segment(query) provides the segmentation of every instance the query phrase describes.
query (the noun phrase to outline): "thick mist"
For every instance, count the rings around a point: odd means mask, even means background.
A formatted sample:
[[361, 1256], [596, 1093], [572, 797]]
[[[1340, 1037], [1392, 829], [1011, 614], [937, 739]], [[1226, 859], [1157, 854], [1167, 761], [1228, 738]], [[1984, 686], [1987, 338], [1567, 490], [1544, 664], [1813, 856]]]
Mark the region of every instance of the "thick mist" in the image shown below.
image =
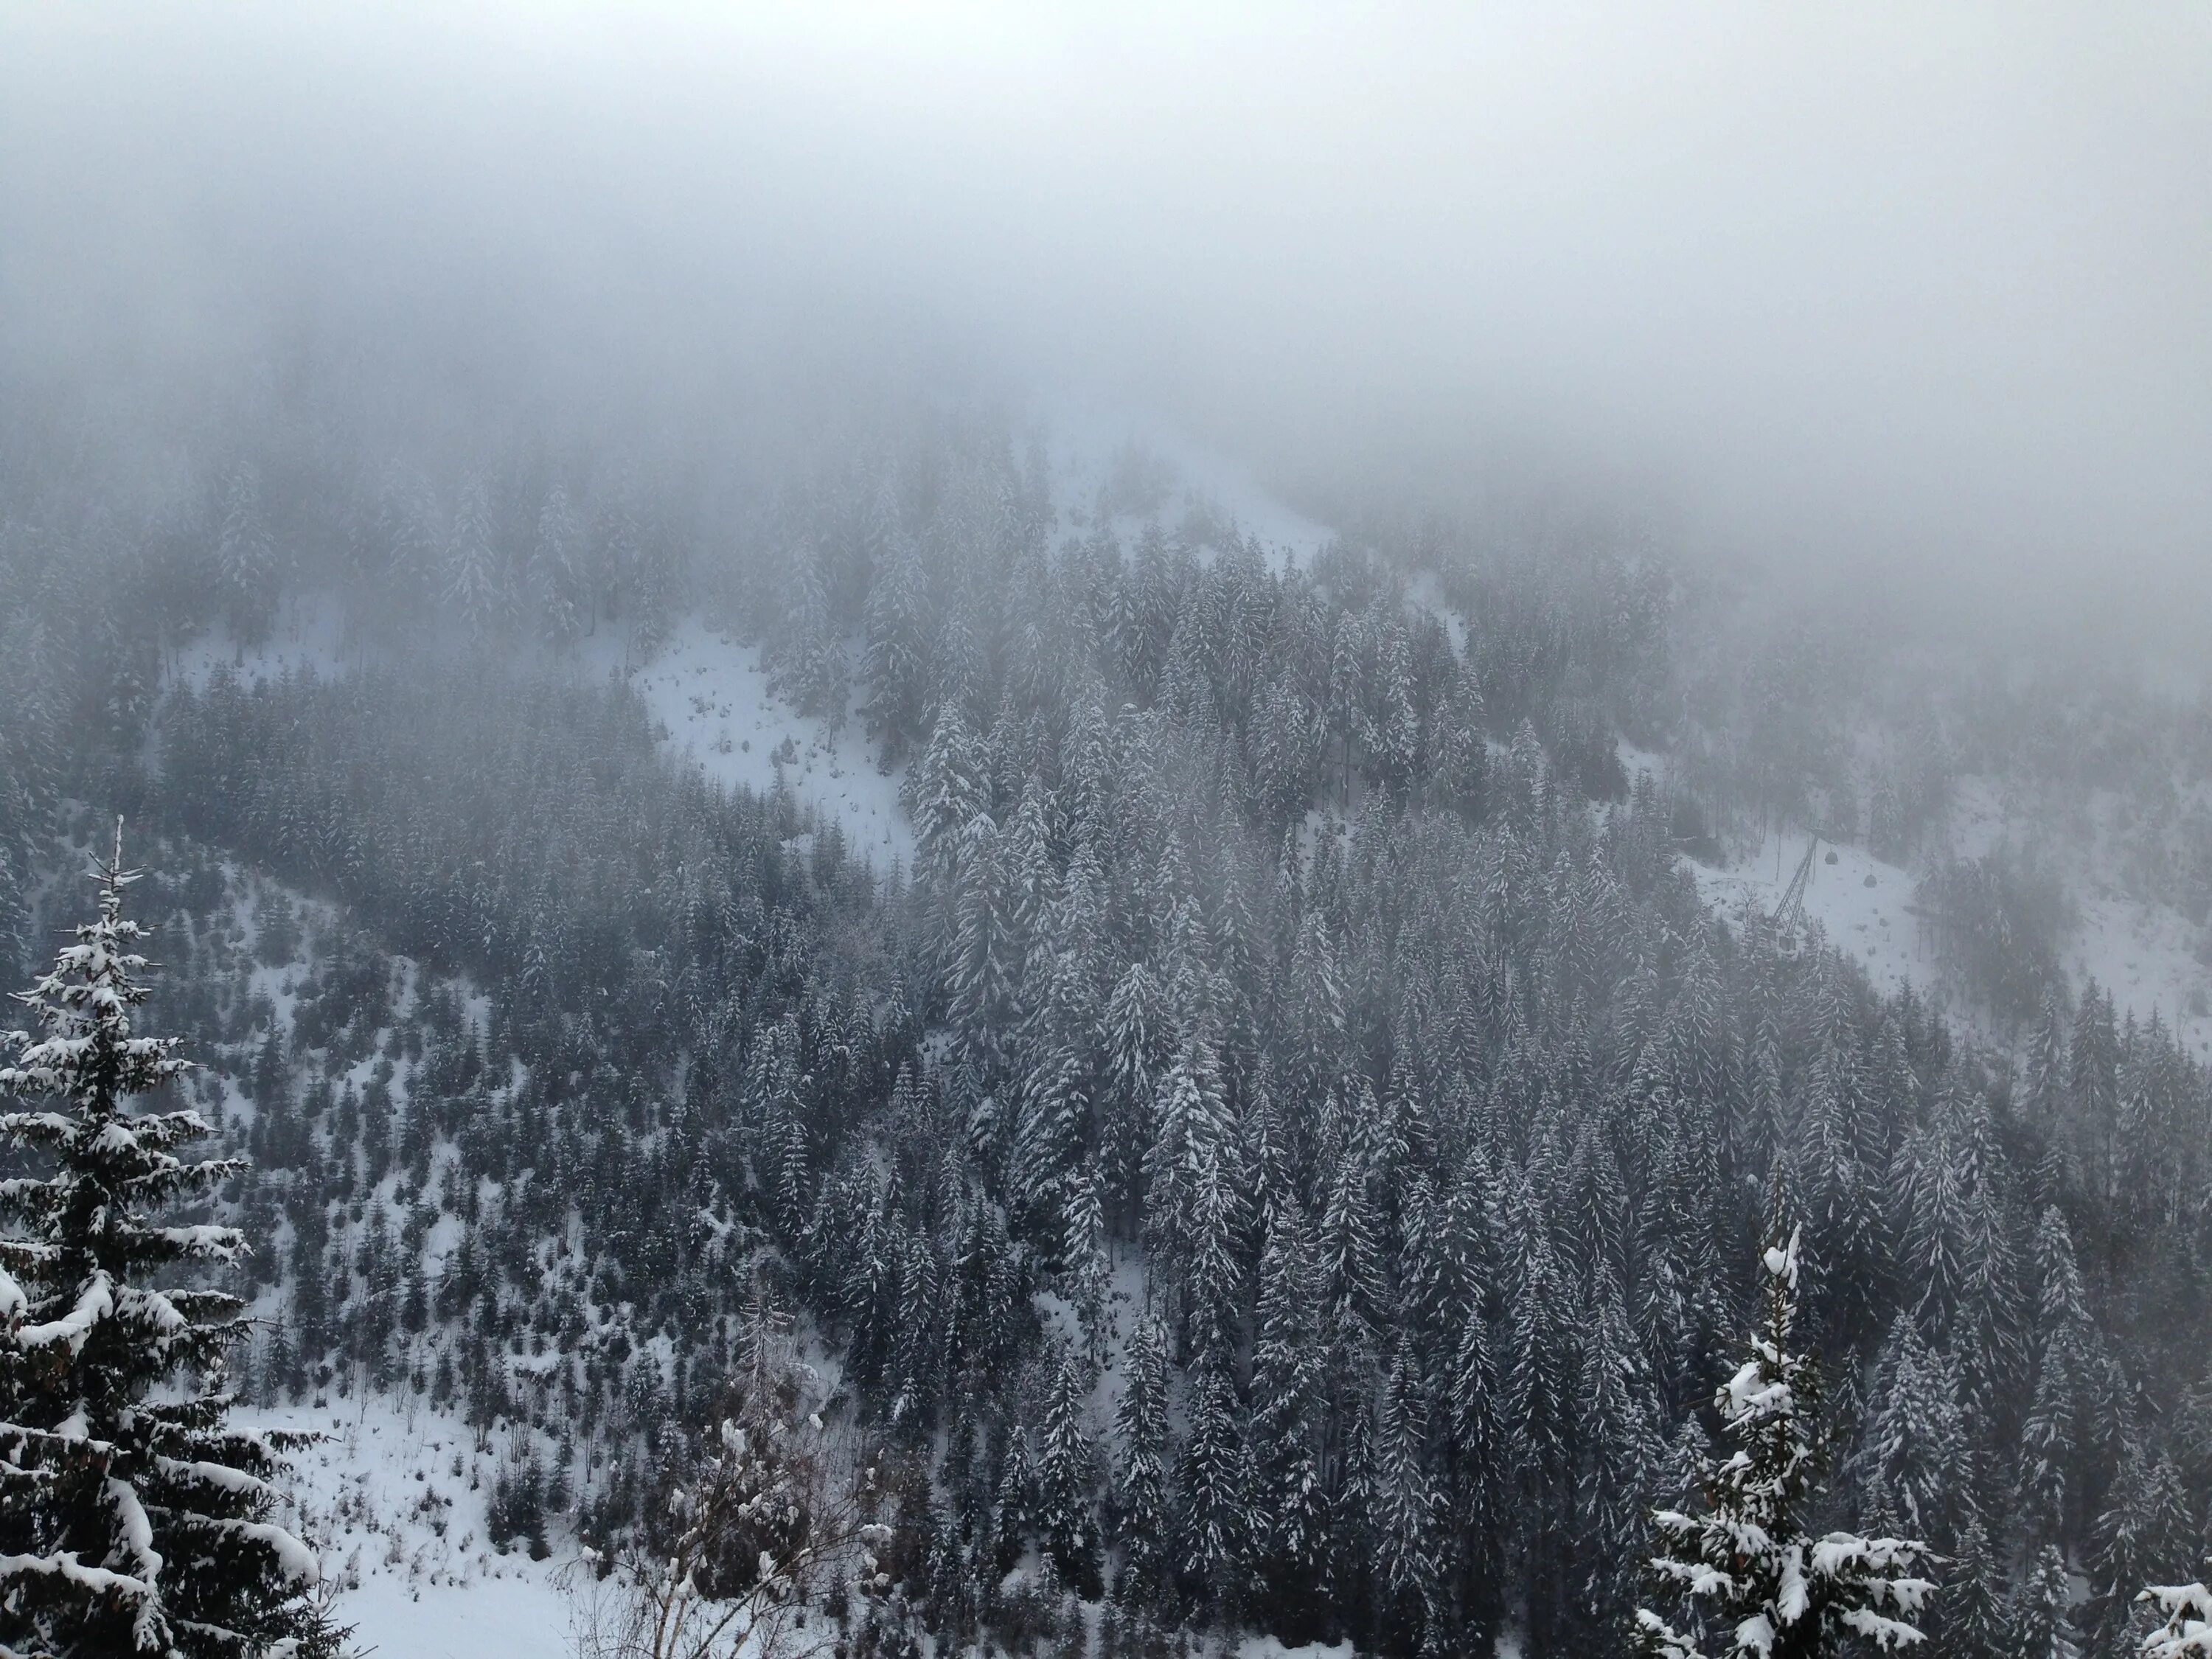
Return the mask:
[[481, 1659], [921, 1659], [924, 1654], [1577, 1658], [1911, 1644], [1924, 1659], [2146, 1656], [2212, 1600], [2212, 16], [2201, 7], [1317, 5], [0, 3], [0, 1654], [451, 1652]]
[[0, 57], [0, 320], [17, 410], [68, 410], [105, 442], [208, 444], [227, 420], [311, 378], [348, 386], [368, 416], [432, 446], [470, 432], [687, 433], [703, 452], [770, 441], [802, 404], [820, 419], [894, 381], [1042, 400], [1074, 392], [1153, 412], [1253, 461], [1285, 493], [1341, 521], [1386, 496], [1462, 510], [1510, 492], [1595, 504], [1649, 523], [1685, 551], [2034, 611], [2094, 592], [2127, 614], [2202, 602], [2212, 535], [2211, 22], [2184, 9], [1856, 8], [1847, 14], [1727, 7], [1637, 17], [1596, 8], [1427, 9], [938, 9], [235, 8], [15, 8]]

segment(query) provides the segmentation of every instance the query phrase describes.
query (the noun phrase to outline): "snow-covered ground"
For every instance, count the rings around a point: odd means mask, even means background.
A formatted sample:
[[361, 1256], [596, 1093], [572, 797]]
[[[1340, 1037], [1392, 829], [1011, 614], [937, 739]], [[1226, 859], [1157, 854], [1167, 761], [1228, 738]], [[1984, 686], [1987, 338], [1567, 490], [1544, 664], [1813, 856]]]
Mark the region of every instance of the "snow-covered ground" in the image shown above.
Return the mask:
[[[242, 1426], [320, 1433], [322, 1442], [295, 1455], [289, 1486], [295, 1509], [287, 1521], [317, 1548], [325, 1579], [337, 1589], [336, 1617], [352, 1628], [355, 1651], [384, 1659], [557, 1659], [573, 1651], [568, 1575], [580, 1570], [565, 1546], [541, 1563], [519, 1552], [499, 1554], [486, 1543], [486, 1505], [499, 1455], [497, 1439], [484, 1451], [465, 1424], [416, 1402], [370, 1399], [237, 1413]], [[1246, 1635], [1216, 1653], [1236, 1659], [1351, 1659], [1349, 1644], [1286, 1647], [1274, 1638]]]
[[310, 670], [325, 678], [343, 672], [349, 663], [341, 607], [329, 595], [313, 594], [284, 603], [266, 641], [249, 649], [219, 634], [206, 635], [181, 648], [169, 666], [173, 679], [196, 688], [204, 686], [217, 664], [228, 664], [244, 683], [280, 678], [284, 672]]
[[2092, 976], [2112, 994], [2118, 1012], [2147, 1020], [2154, 1011], [2188, 1052], [2201, 1060], [2212, 1056], [2212, 972], [2194, 954], [2191, 928], [2172, 907], [2146, 904], [2110, 890], [2075, 895], [2082, 921], [2062, 951], [2070, 978], [2077, 988]]
[[568, 1651], [568, 1602], [556, 1580], [562, 1559], [537, 1564], [520, 1553], [496, 1553], [487, 1540], [487, 1509], [498, 1448], [483, 1451], [465, 1424], [412, 1401], [335, 1401], [331, 1407], [241, 1412], [245, 1426], [317, 1432], [326, 1437], [294, 1456], [289, 1488], [298, 1511], [291, 1522], [319, 1551], [325, 1579], [339, 1588], [336, 1614], [354, 1627], [356, 1647], [392, 1659], [552, 1659]]
[[[1932, 976], [1935, 961], [1911, 908], [1915, 879], [1907, 870], [1876, 859], [1863, 848], [1823, 842], [1813, 861], [1802, 902], [1804, 916], [1824, 932], [1829, 942], [1860, 960], [1876, 985], [1891, 989], [1902, 979], [1925, 987]], [[1759, 853], [1737, 866], [1722, 868], [1690, 861], [1702, 896], [1723, 918], [1738, 926], [1747, 909], [1773, 915], [1805, 854], [1808, 837], [1796, 833], [1771, 837]]]
[[[843, 825], [848, 846], [881, 868], [912, 859], [913, 833], [898, 799], [900, 775], [880, 771], [856, 716], [833, 738], [822, 720], [799, 714], [769, 690], [758, 646], [744, 646], [694, 616], [681, 622], [659, 654], [632, 674], [631, 684], [651, 711], [666, 749], [696, 763], [709, 776], [726, 785], [769, 793], [781, 780], [797, 799]], [[586, 643], [585, 671], [603, 673], [620, 665], [622, 642], [611, 636]]]
[[[834, 738], [823, 721], [800, 714], [769, 690], [758, 646], [741, 645], [694, 615], [680, 621], [664, 649], [645, 665], [630, 671], [632, 684], [647, 703], [665, 750], [691, 762], [724, 785], [769, 793], [781, 780], [797, 799], [842, 823], [850, 848], [880, 869], [911, 861], [914, 836], [898, 799], [900, 775], [879, 771], [856, 714]], [[310, 669], [325, 678], [344, 674], [358, 659], [344, 646], [341, 608], [328, 596], [310, 596], [286, 608], [266, 643], [248, 650], [218, 635], [185, 646], [170, 668], [175, 682], [203, 687], [219, 663], [248, 684]], [[586, 641], [570, 664], [571, 672], [599, 678], [624, 668], [625, 638], [611, 629]]]
[[2076, 994], [2093, 979], [2112, 994], [2118, 1013], [2147, 1022], [2155, 1012], [2187, 1051], [2201, 1058], [2212, 1054], [2212, 969], [2196, 954], [2201, 933], [2171, 904], [2152, 902], [2128, 890], [2117, 872], [2123, 860], [2113, 821], [2125, 813], [2126, 803], [2111, 791], [2100, 791], [2077, 803], [2075, 823], [2052, 825], [2048, 809], [2019, 799], [1987, 775], [1970, 775], [1958, 780], [1946, 827], [1952, 852], [1960, 858], [1981, 857], [2001, 843], [2036, 846], [2063, 884], [2077, 911], [2075, 928], [2059, 945], [2059, 959]]
[[[2076, 995], [2092, 979], [2112, 994], [2118, 1013], [2146, 1022], [2155, 1012], [2190, 1054], [2212, 1057], [2212, 971], [2195, 955], [2197, 933], [2173, 908], [2131, 897], [2088, 854], [2057, 854], [2061, 875], [2078, 910], [2077, 924], [2059, 946], [2060, 962]], [[1933, 949], [1913, 908], [1916, 873], [1875, 858], [1863, 848], [1822, 842], [1802, 901], [1804, 914], [1834, 944], [1861, 961], [1877, 986], [1891, 989], [1902, 979], [1948, 1004]], [[1706, 902], [1731, 924], [1739, 924], [1747, 907], [1773, 915], [1804, 853], [1807, 836], [1793, 833], [1770, 838], [1759, 853], [1732, 866], [1690, 863]], [[1960, 857], [1978, 856], [2021, 829], [1986, 787], [1969, 780], [1950, 825], [1952, 849]], [[1954, 1016], [1973, 1020], [1974, 1010], [1952, 1005]]]
[[[914, 834], [898, 800], [900, 775], [879, 770], [857, 714], [833, 738], [823, 721], [800, 714], [769, 689], [759, 646], [747, 646], [694, 614], [681, 620], [659, 653], [641, 667], [627, 662], [628, 640], [614, 629], [586, 640], [571, 661], [574, 672], [597, 678], [624, 671], [652, 713], [662, 746], [726, 785], [767, 793], [781, 782], [800, 801], [843, 825], [848, 847], [881, 869], [911, 862]], [[1309, 562], [1334, 532], [1293, 510], [1258, 483], [1247, 469], [1151, 420], [1070, 401], [1053, 410], [1048, 453], [1054, 502], [1063, 531], [1087, 526], [1103, 485], [1126, 450], [1141, 453], [1165, 486], [1153, 512], [1117, 516], [1112, 527], [1127, 545], [1152, 519], [1172, 532], [1196, 517], [1257, 539], [1273, 568]], [[325, 677], [343, 674], [360, 659], [346, 639], [343, 610], [332, 595], [309, 594], [286, 603], [266, 643], [247, 650], [216, 634], [182, 647], [169, 668], [174, 682], [203, 686], [220, 662], [249, 683], [309, 669]]]

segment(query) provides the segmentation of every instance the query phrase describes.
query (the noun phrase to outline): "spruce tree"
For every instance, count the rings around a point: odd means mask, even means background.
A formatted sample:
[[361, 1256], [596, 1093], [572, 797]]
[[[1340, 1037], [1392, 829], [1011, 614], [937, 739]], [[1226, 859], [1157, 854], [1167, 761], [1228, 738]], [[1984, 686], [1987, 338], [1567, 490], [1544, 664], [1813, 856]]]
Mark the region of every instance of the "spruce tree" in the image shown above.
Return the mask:
[[1642, 1504], [1654, 1491], [1665, 1450], [1649, 1419], [1649, 1401], [1655, 1397], [1638, 1345], [1615, 1287], [1607, 1280], [1590, 1313], [1575, 1404], [1577, 1547], [1587, 1568], [1583, 1598], [1590, 1613], [1613, 1624], [1634, 1594], [1633, 1559]]
[[240, 647], [258, 647], [267, 640], [276, 617], [277, 562], [276, 546], [263, 511], [258, 477], [252, 466], [242, 465], [233, 469], [225, 485], [222, 517], [216, 548], [217, 571], [228, 622]]
[[122, 916], [124, 891], [138, 877], [121, 867], [120, 824], [113, 860], [96, 863], [98, 915], [74, 930], [49, 971], [21, 996], [39, 1030], [10, 1035], [17, 1062], [0, 1070], [0, 1092], [48, 1103], [0, 1116], [0, 1134], [32, 1154], [35, 1173], [0, 1183], [0, 1209], [21, 1229], [0, 1239], [0, 1650], [29, 1654], [202, 1656], [332, 1650], [336, 1639], [309, 1601], [317, 1564], [301, 1541], [271, 1522], [280, 1448], [270, 1437], [228, 1429], [224, 1355], [245, 1332], [240, 1301], [217, 1290], [177, 1287], [179, 1275], [235, 1263], [246, 1244], [234, 1229], [158, 1218], [240, 1170], [240, 1159], [185, 1162], [178, 1152], [211, 1133], [195, 1111], [137, 1112], [130, 1105], [186, 1071], [177, 1039], [135, 1035], [132, 1013], [147, 998], [138, 924]]
[[1062, 1344], [1048, 1381], [1036, 1473], [1036, 1521], [1042, 1544], [1066, 1582], [1087, 1599], [1095, 1599], [1099, 1590], [1099, 1540], [1095, 1510], [1097, 1465], [1097, 1449], [1084, 1419], [1091, 1378], [1073, 1346]]
[[1881, 1359], [1861, 1461], [1869, 1476], [1876, 1475], [1897, 1506], [1901, 1523], [1947, 1551], [1953, 1547], [1972, 1506], [1973, 1488], [1968, 1420], [1961, 1407], [1956, 1366], [1948, 1356], [1928, 1345], [1909, 1316], [1899, 1317]]
[[1228, 1357], [1209, 1352], [1200, 1355], [1185, 1404], [1190, 1426], [1177, 1470], [1178, 1523], [1182, 1571], [1191, 1595], [1213, 1611], [1225, 1613], [1236, 1604], [1240, 1565], [1248, 1559], [1250, 1527], [1247, 1500], [1246, 1452], [1238, 1431], [1240, 1413]]
[[2096, 1624], [2098, 1653], [2117, 1655], [2134, 1644], [2130, 1638], [2140, 1630], [2137, 1588], [2164, 1576], [2186, 1559], [2194, 1528], [2188, 1497], [2171, 1459], [2136, 1448], [2124, 1457], [2107, 1508], [2097, 1524], [2098, 1547], [2092, 1565], [2106, 1588]]
[[1387, 1650], [1409, 1653], [1442, 1629], [1432, 1629], [1444, 1574], [1437, 1553], [1439, 1504], [1426, 1459], [1427, 1409], [1409, 1340], [1401, 1338], [1382, 1390], [1375, 1433], [1375, 1544], [1379, 1635]]
[[2072, 1589], [2064, 1559], [2056, 1545], [2045, 1545], [2037, 1553], [2027, 1578], [2014, 1595], [2011, 1609], [2009, 1651], [2020, 1659], [2079, 1659], [2081, 1650], [2078, 1630], [2072, 1615]]
[[895, 531], [874, 581], [870, 586], [865, 610], [865, 673], [871, 696], [863, 711], [871, 730], [881, 739], [884, 763], [895, 766], [908, 756], [927, 730], [926, 710], [929, 676], [927, 576], [913, 539]]
[[1934, 1586], [1912, 1572], [1929, 1555], [1917, 1541], [1832, 1532], [1815, 1539], [1804, 1529], [1816, 1500], [1824, 1445], [1818, 1419], [1819, 1372], [1812, 1358], [1790, 1351], [1798, 1307], [1800, 1236], [1794, 1229], [1784, 1241], [1778, 1228], [1762, 1255], [1764, 1313], [1747, 1358], [1716, 1392], [1715, 1407], [1736, 1449], [1707, 1468], [1698, 1514], [1663, 1509], [1654, 1515], [1662, 1547], [1650, 1564], [1654, 1578], [1685, 1602], [1690, 1619], [1682, 1629], [1647, 1607], [1635, 1613], [1645, 1652], [1662, 1659], [1813, 1659], [1852, 1634], [1887, 1651], [1922, 1639], [1913, 1622]]
[[1134, 1609], [1158, 1604], [1166, 1589], [1169, 1568], [1166, 1547], [1170, 1522], [1166, 1468], [1169, 1408], [1165, 1334], [1156, 1318], [1147, 1316], [1139, 1321], [1128, 1345], [1123, 1394], [1116, 1409], [1116, 1430], [1122, 1446], [1116, 1485], [1116, 1519], [1123, 1554], [1115, 1591], [1123, 1606]]
[[1946, 1573], [1949, 1582], [1936, 1607], [1931, 1633], [1942, 1659], [2008, 1659], [2007, 1632], [2002, 1592], [2003, 1571], [1978, 1517], [1970, 1514], [1960, 1532], [1954, 1562]]
[[1322, 1406], [1318, 1325], [1313, 1305], [1310, 1230], [1302, 1209], [1292, 1197], [1267, 1239], [1260, 1267], [1260, 1291], [1252, 1365], [1250, 1422], [1253, 1555], [1258, 1590], [1277, 1629], [1293, 1640], [1302, 1638], [1321, 1575], [1328, 1523], [1318, 1455]]
[[545, 638], [557, 646], [568, 647], [580, 635], [587, 623], [585, 609], [586, 582], [583, 574], [584, 526], [563, 486], [556, 481], [549, 489], [542, 503], [531, 554], [531, 583]]

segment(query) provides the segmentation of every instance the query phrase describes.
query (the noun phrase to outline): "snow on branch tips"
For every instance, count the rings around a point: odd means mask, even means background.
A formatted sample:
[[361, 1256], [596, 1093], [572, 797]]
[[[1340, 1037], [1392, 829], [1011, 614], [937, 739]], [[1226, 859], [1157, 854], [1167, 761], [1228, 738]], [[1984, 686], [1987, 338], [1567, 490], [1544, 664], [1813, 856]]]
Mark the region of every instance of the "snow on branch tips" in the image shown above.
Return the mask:
[[1820, 1379], [1814, 1358], [1790, 1350], [1798, 1308], [1802, 1232], [1774, 1226], [1760, 1259], [1764, 1315], [1745, 1358], [1715, 1393], [1714, 1406], [1735, 1449], [1706, 1462], [1695, 1502], [1652, 1516], [1661, 1547], [1647, 1565], [1651, 1580], [1681, 1604], [1680, 1626], [1650, 1607], [1638, 1607], [1634, 1620], [1642, 1650], [1657, 1659], [1766, 1659], [1815, 1650], [1809, 1644], [1849, 1632], [1883, 1651], [1915, 1645], [1923, 1638], [1917, 1622], [1936, 1586], [1918, 1571], [1936, 1558], [1922, 1542], [1832, 1531], [1814, 1538], [1803, 1525], [1816, 1503], [1826, 1445], [1819, 1419]]
[[33, 1153], [32, 1173], [0, 1184], [0, 1651], [178, 1656], [287, 1650], [303, 1659], [336, 1654], [338, 1635], [306, 1596], [316, 1577], [312, 1553], [272, 1520], [277, 1460], [258, 1443], [225, 1431], [224, 1356], [245, 1325], [238, 1298], [215, 1289], [154, 1283], [155, 1273], [229, 1265], [245, 1246], [237, 1230], [205, 1222], [168, 1223], [162, 1212], [180, 1201], [207, 1201], [241, 1164], [231, 1159], [184, 1160], [176, 1151], [211, 1133], [195, 1112], [140, 1112], [134, 1103], [187, 1070], [176, 1039], [137, 1034], [132, 1014], [147, 999], [137, 924], [122, 915], [123, 896], [137, 874], [122, 868], [119, 823], [113, 859], [94, 862], [99, 898], [94, 920], [74, 928], [51, 969], [20, 996], [39, 1030], [9, 1036], [18, 1063], [0, 1069], [0, 1092], [46, 1104], [0, 1116], [0, 1137]]

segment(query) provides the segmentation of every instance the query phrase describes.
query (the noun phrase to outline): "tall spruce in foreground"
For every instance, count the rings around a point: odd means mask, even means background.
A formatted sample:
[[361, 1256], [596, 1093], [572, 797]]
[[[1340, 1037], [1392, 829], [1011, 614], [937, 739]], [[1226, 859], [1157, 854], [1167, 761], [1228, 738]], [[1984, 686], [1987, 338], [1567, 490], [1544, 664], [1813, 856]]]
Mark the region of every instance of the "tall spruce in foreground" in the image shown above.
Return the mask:
[[1686, 1605], [1688, 1627], [1680, 1629], [1649, 1608], [1638, 1608], [1635, 1619], [1644, 1651], [1658, 1659], [1806, 1659], [1841, 1651], [1851, 1634], [1886, 1651], [1923, 1640], [1914, 1620], [1934, 1585], [1912, 1573], [1929, 1554], [1919, 1542], [1832, 1532], [1814, 1539], [1805, 1529], [1823, 1459], [1814, 1360], [1789, 1348], [1797, 1316], [1800, 1237], [1793, 1229], [1784, 1243], [1778, 1226], [1760, 1262], [1765, 1277], [1763, 1318], [1747, 1358], [1715, 1394], [1715, 1406], [1736, 1449], [1707, 1467], [1699, 1513], [1662, 1510], [1654, 1515], [1662, 1549], [1649, 1563], [1653, 1577]]
[[300, 1656], [335, 1651], [338, 1639], [311, 1603], [316, 1562], [301, 1541], [270, 1522], [279, 1447], [269, 1437], [228, 1429], [223, 1357], [244, 1325], [238, 1298], [214, 1290], [172, 1287], [179, 1275], [234, 1262], [245, 1247], [235, 1230], [207, 1224], [165, 1224], [156, 1218], [239, 1170], [239, 1160], [182, 1161], [176, 1151], [210, 1133], [194, 1111], [135, 1114], [126, 1107], [186, 1071], [174, 1039], [133, 1035], [132, 1011], [145, 1000], [138, 926], [121, 915], [124, 892], [137, 874], [122, 869], [119, 824], [114, 860], [94, 866], [100, 892], [97, 918], [76, 928], [50, 971], [20, 997], [40, 1029], [7, 1036], [17, 1063], [0, 1069], [0, 1092], [48, 1103], [0, 1115], [0, 1130], [38, 1172], [0, 1182], [0, 1212], [12, 1226], [0, 1239], [0, 1651], [28, 1656]]

